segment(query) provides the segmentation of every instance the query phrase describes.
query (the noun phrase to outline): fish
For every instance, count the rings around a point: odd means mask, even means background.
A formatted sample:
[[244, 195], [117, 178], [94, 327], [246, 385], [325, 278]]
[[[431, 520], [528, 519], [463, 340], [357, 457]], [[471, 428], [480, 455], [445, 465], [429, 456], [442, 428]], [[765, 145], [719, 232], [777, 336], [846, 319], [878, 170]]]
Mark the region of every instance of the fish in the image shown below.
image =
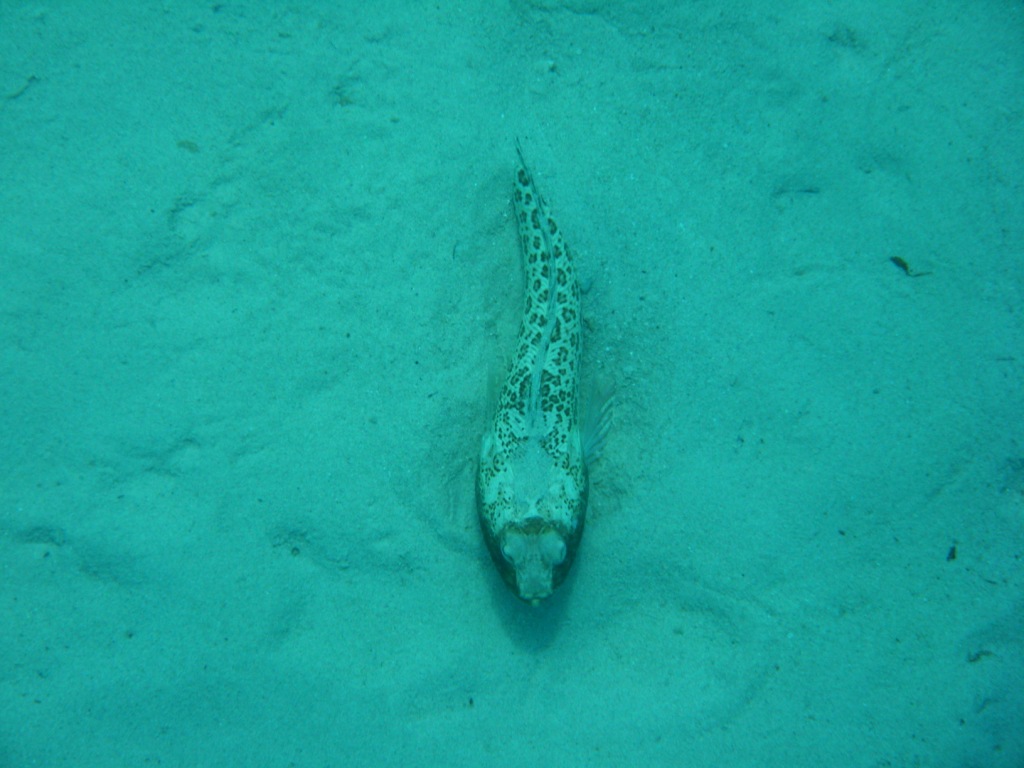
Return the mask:
[[477, 509], [484, 542], [501, 577], [521, 600], [536, 605], [563, 583], [575, 559], [583, 534], [589, 494], [589, 465], [599, 454], [608, 430], [608, 398], [599, 407], [586, 436], [581, 426], [580, 373], [582, 354], [581, 292], [573, 257], [530, 172], [517, 141], [518, 161], [514, 175], [513, 201], [525, 276], [523, 311], [512, 361], [499, 394], [493, 419], [482, 438], [477, 479]]

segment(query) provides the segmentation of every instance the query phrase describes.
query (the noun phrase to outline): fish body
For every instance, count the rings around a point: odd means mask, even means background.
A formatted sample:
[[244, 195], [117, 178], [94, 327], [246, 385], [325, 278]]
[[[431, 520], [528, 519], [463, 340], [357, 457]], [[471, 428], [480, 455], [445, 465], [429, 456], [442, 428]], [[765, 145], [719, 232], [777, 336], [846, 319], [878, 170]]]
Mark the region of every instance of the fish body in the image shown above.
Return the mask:
[[482, 440], [477, 487], [478, 512], [485, 543], [503, 579], [521, 599], [536, 604], [563, 582], [574, 560], [584, 528], [588, 493], [588, 469], [580, 423], [579, 372], [581, 357], [580, 291], [573, 259], [537, 188], [519, 149], [513, 200], [525, 272], [525, 299], [515, 354], [500, 393], [493, 421]]

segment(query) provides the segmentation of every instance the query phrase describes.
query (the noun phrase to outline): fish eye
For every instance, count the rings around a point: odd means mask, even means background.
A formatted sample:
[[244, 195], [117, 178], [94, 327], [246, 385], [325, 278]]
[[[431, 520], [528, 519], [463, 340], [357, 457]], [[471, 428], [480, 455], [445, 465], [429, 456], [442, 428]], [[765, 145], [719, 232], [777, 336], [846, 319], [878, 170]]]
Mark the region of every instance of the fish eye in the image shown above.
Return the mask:
[[545, 561], [553, 565], [557, 565], [564, 561], [566, 554], [566, 547], [565, 543], [559, 534], [553, 531], [549, 531], [544, 534], [540, 543], [542, 555]]
[[503, 540], [501, 546], [501, 554], [511, 563], [515, 563], [517, 559], [522, 557], [525, 545], [524, 538], [521, 534], [515, 533], [510, 533]]

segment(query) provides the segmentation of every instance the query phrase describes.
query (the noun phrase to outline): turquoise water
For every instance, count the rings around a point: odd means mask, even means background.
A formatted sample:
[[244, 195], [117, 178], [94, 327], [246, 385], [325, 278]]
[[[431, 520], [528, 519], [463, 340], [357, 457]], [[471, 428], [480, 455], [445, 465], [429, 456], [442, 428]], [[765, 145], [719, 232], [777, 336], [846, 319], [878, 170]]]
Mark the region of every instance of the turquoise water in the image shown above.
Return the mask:
[[[1010, 2], [513, 2], [395, 3], [3, 4], [0, 18], [0, 766], [336, 766], [355, 765], [1018, 766], [1024, 764], [1024, 473], [1021, 308], [1024, 242], [1024, 7]], [[517, 137], [576, 257], [584, 290], [586, 387], [616, 389], [615, 425], [595, 469], [586, 535], [569, 581], [538, 608], [522, 604], [502, 585], [482, 543], [472, 502], [476, 455], [519, 318], [521, 278], [510, 200]]]

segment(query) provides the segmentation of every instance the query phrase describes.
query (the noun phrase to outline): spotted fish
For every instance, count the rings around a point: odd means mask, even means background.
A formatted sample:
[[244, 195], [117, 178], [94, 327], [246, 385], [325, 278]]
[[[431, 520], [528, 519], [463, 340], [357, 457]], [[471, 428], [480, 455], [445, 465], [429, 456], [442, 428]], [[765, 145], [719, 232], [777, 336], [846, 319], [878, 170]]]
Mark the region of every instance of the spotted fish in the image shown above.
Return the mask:
[[503, 579], [521, 599], [536, 604], [563, 582], [572, 564], [583, 533], [588, 493], [588, 460], [595, 457], [607, 427], [604, 407], [591, 439], [585, 440], [580, 429], [579, 372], [581, 357], [580, 291], [572, 257], [536, 186], [517, 145], [518, 159], [514, 187], [514, 206], [525, 271], [525, 303], [514, 357], [502, 388], [493, 422], [483, 437], [477, 485], [479, 519], [487, 547]]

